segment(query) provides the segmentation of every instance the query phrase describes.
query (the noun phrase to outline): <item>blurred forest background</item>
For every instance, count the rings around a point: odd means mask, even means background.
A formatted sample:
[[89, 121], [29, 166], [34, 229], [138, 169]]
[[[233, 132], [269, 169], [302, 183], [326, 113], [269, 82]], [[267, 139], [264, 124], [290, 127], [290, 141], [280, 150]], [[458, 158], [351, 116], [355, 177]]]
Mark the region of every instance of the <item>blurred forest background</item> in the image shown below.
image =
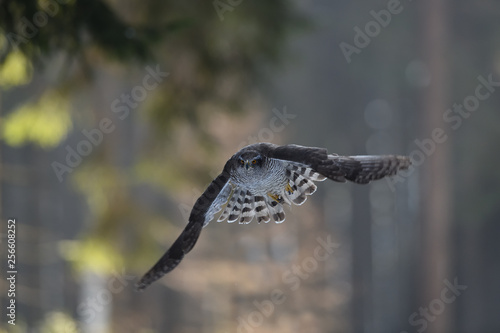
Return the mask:
[[[190, 2], [149, 0], [0, 0], [0, 154], [2, 238], [1, 332], [441, 332], [500, 332], [500, 276], [500, 200], [498, 163], [500, 84], [500, 3], [495, 1], [439, 0], [400, 1], [268, 1], [223, 0]], [[195, 248], [177, 269], [140, 294], [133, 291], [133, 283], [156, 262], [184, 228], [193, 202], [238, 148], [259, 141], [320, 146], [342, 155], [395, 153], [411, 155], [415, 167], [398, 177], [365, 186], [325, 182], [303, 206], [289, 209], [284, 224], [242, 225], [212, 222], [203, 232]], [[16, 326], [7, 324], [6, 220], [17, 217]], [[336, 245], [322, 253], [325, 241]]]

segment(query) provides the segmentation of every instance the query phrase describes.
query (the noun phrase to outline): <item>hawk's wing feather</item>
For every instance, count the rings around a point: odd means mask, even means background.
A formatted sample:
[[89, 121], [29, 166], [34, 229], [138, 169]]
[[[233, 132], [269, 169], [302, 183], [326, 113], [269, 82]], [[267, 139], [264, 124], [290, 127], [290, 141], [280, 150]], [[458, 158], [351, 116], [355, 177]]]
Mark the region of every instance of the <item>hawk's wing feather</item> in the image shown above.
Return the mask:
[[238, 196], [239, 192], [239, 188], [235, 188], [232, 190], [232, 194], [230, 194], [230, 197], [226, 206], [223, 211], [220, 215], [217, 221], [217, 222], [221, 222], [227, 218], [228, 218], [232, 210], [236, 203]]
[[267, 223], [271, 220], [270, 211], [267, 204], [266, 199], [264, 196], [254, 196], [255, 213], [257, 220], [258, 223], [264, 222]]
[[389, 176], [393, 176], [400, 170], [407, 169], [411, 163], [408, 157], [395, 155], [365, 156], [361, 155], [357, 156], [341, 156], [329, 155], [329, 159], [339, 166], [344, 174], [345, 179], [360, 184], [366, 184], [373, 180], [377, 180]]
[[286, 170], [286, 176], [289, 180], [290, 190], [285, 189], [285, 195], [292, 203], [296, 205], [300, 205], [304, 203], [307, 199], [307, 195], [312, 195], [317, 189], [317, 187], [311, 179], [305, 175], [310, 173], [306, 172], [306, 168], [293, 166], [298, 170], [293, 171], [294, 168]]
[[240, 220], [239, 221], [240, 224], [247, 224], [251, 222], [255, 215], [254, 203], [255, 201], [254, 196], [251, 192], [247, 190], [245, 194], [245, 197], [243, 203]]
[[136, 290], [142, 290], [161, 277], [175, 268], [183, 258], [193, 247], [197, 241], [203, 227], [213, 218], [214, 214], [221, 210], [222, 205], [226, 202], [231, 192], [231, 187], [229, 181], [229, 175], [226, 169], [210, 184], [202, 195], [198, 199], [194, 205], [189, 218], [189, 222], [181, 234], [165, 254], [159, 260], [140, 280], [136, 285]]
[[238, 220], [241, 214], [243, 208], [243, 204], [245, 199], [246, 191], [238, 187], [234, 191], [232, 198], [231, 198], [229, 203], [224, 211], [221, 216], [223, 216], [229, 214], [227, 217], [229, 223], [232, 223]]
[[266, 201], [269, 212], [269, 213], [272, 218], [276, 223], [280, 223], [284, 222], [285, 218], [285, 215], [282, 204], [268, 197], [266, 197]]
[[368, 156], [341, 156], [334, 154], [329, 154], [325, 148], [307, 147], [293, 144], [281, 146], [265, 143], [261, 143], [260, 147], [268, 157], [302, 164], [305, 167], [310, 167], [316, 172], [332, 180], [340, 182], [350, 181], [361, 184], [365, 184], [371, 181], [394, 175], [400, 170], [407, 169], [411, 163], [408, 157], [396, 155]]

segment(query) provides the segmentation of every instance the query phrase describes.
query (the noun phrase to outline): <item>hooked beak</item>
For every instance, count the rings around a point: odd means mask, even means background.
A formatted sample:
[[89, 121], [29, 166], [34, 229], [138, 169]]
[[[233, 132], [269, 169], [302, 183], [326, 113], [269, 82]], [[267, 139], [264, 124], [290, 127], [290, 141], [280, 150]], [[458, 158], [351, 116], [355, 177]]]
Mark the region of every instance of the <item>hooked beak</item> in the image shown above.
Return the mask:
[[250, 165], [249, 161], [247, 159], [245, 162], [245, 166], [247, 170], [249, 169]]

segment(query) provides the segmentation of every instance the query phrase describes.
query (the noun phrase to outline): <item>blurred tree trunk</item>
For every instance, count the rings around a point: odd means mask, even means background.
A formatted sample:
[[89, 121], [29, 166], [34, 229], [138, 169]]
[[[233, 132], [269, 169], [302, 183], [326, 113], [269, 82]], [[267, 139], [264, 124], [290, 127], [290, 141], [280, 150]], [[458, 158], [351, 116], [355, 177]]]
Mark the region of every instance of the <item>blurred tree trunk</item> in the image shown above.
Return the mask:
[[372, 304], [373, 302], [372, 269], [372, 231], [370, 211], [366, 209], [370, 204], [366, 188], [355, 187], [353, 193], [354, 203], [352, 223], [352, 285], [353, 289], [352, 308], [352, 332], [373, 332]]
[[[0, 218], [4, 217], [3, 216], [2, 211], [2, 206], [3, 202], [2, 200], [3, 178], [2, 161], [3, 163], [2, 154], [2, 144], [0, 144]], [[2, 116], [2, 91], [0, 91], [0, 119]]]
[[[449, 275], [450, 250], [449, 243], [451, 221], [450, 210], [450, 145], [448, 139], [443, 143], [435, 143], [435, 151], [424, 152], [426, 156], [421, 168], [422, 182], [422, 262], [419, 307], [428, 308], [431, 301], [440, 298], [441, 292], [444, 287], [443, 281], [447, 279], [452, 281], [453, 277]], [[447, 30], [448, 26], [448, 4], [446, 0], [421, 0], [420, 5], [423, 26], [421, 27], [423, 60], [428, 66], [431, 77], [431, 83], [424, 92], [422, 103], [423, 128], [421, 141], [431, 139], [434, 129], [442, 129], [447, 132], [443, 119], [443, 112], [449, 107], [448, 92], [448, 59], [446, 53], [448, 38]], [[450, 324], [450, 309], [445, 309], [441, 313], [428, 309], [434, 319], [429, 319], [427, 332], [449, 332]]]

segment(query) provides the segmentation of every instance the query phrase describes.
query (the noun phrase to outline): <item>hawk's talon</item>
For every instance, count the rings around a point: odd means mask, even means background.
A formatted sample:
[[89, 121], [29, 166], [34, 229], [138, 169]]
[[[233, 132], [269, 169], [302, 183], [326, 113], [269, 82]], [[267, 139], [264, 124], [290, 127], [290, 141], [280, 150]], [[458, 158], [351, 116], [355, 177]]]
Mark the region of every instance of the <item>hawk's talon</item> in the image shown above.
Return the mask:
[[281, 196], [277, 194], [268, 193], [266, 194], [276, 202], [278, 203], [282, 203], [284, 201], [282, 197]]

